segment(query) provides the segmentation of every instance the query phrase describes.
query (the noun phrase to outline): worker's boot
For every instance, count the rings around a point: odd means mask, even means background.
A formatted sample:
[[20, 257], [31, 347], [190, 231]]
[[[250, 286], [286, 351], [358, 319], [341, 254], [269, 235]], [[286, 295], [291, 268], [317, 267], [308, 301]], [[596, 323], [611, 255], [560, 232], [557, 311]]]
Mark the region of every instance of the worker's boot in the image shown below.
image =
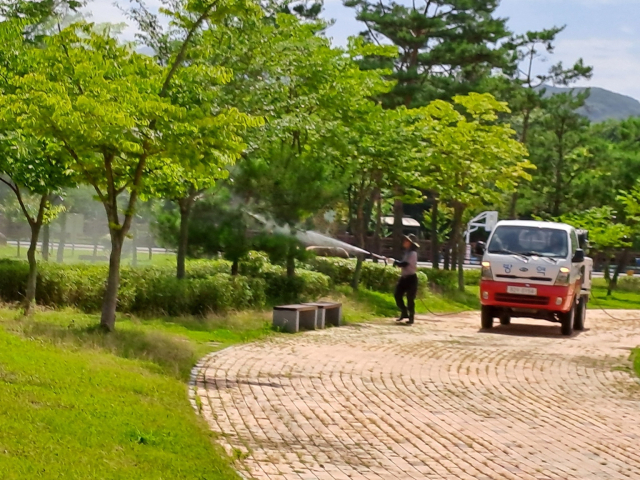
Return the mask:
[[403, 310], [401, 313], [400, 317], [395, 321], [400, 322], [401, 322], [404, 320], [409, 318], [409, 315], [406, 310]]
[[414, 323], [414, 312], [411, 312], [408, 317], [407, 325], [413, 325]]

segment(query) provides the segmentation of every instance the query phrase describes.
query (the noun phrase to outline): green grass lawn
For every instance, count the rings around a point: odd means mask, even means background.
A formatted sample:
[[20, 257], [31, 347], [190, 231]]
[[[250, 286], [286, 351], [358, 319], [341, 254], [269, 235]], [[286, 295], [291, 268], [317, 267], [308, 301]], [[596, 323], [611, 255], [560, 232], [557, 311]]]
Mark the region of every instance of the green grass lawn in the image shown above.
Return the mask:
[[231, 466], [231, 461], [215, 444], [204, 422], [194, 414], [188, 401], [186, 380], [193, 365], [205, 353], [232, 344], [272, 334], [265, 326], [262, 314], [246, 314], [223, 319], [161, 319], [142, 321], [131, 319], [120, 320], [116, 334], [105, 335], [94, 329], [99, 317], [71, 312], [39, 312], [31, 319], [21, 319], [15, 310], [1, 309], [0, 314], [0, 479], [238, 479]]
[[[29, 319], [21, 318], [16, 310], [0, 307], [0, 479], [230, 479], [238, 478], [232, 469], [233, 461], [217, 447], [204, 422], [192, 411], [187, 395], [187, 380], [192, 366], [207, 352], [277, 334], [270, 329], [270, 312], [247, 312], [220, 317], [196, 318], [191, 317], [142, 319], [120, 316], [115, 333], [106, 335], [97, 330], [98, 316], [79, 313], [73, 310], [53, 311], [40, 310]], [[344, 320], [351, 322], [396, 317], [397, 311], [392, 294], [361, 290], [355, 293], [343, 286], [333, 297], [344, 302]], [[438, 312], [443, 314], [478, 309], [478, 287], [470, 286], [466, 292], [437, 295], [430, 292], [422, 293], [417, 303], [417, 313]], [[616, 291], [606, 304], [608, 308], [640, 308], [640, 292]], [[635, 354], [635, 369], [640, 372], [640, 354]]]
[[[392, 294], [378, 292], [362, 289], [355, 293], [348, 287], [340, 287], [339, 291], [343, 296], [344, 307], [343, 314], [346, 322], [356, 322], [364, 319], [369, 320], [382, 318], [386, 319], [396, 317], [399, 312]], [[453, 313], [479, 309], [478, 287], [467, 287], [466, 293], [454, 292], [443, 295], [437, 295], [429, 291], [419, 293], [416, 303], [416, 314], [426, 314], [431, 312], [440, 313]]]
[[590, 308], [619, 309], [640, 309], [640, 291], [633, 288], [626, 288], [622, 286], [612, 292], [611, 296], [607, 296], [607, 284], [605, 280], [599, 278], [593, 280], [592, 294]]
[[632, 350], [632, 355], [631, 357], [633, 361], [633, 367], [635, 372], [638, 377], [640, 377], [640, 348], [639, 348]]

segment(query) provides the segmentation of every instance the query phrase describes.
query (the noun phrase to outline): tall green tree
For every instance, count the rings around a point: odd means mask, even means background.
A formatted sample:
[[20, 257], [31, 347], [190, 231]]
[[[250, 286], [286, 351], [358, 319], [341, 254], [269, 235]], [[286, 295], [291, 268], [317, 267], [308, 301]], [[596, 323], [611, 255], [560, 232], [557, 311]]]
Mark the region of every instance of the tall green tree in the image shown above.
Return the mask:
[[627, 248], [631, 246], [630, 240], [632, 233], [631, 228], [624, 223], [620, 222], [616, 210], [610, 206], [603, 206], [601, 207], [595, 207], [585, 211], [570, 213], [559, 218], [559, 221], [570, 224], [577, 228], [583, 229], [589, 231], [589, 241], [591, 246], [600, 253], [604, 254], [605, 258], [604, 271], [604, 277], [606, 281], [611, 282], [610, 269], [610, 258], [617, 251]]
[[[539, 63], [547, 60], [546, 55], [554, 54], [556, 38], [566, 27], [562, 26], [538, 31], [530, 31], [522, 35], [516, 35], [507, 43], [517, 56], [518, 67], [515, 71], [513, 78], [508, 79], [507, 88], [503, 92], [502, 98], [508, 101], [512, 114], [512, 118], [518, 131], [520, 142], [527, 146], [532, 119], [540, 109], [544, 109], [548, 99], [545, 87], [550, 84], [554, 85], [567, 86], [581, 79], [591, 79], [593, 68], [585, 65], [582, 59], [577, 60], [572, 66], [566, 67], [560, 62], [551, 66], [546, 73], [539, 73]], [[515, 191], [512, 195], [509, 210], [509, 218], [516, 218], [519, 192]]]
[[[29, 314], [35, 302], [37, 271], [36, 249], [41, 229], [54, 218], [58, 211], [52, 204], [53, 194], [78, 181], [74, 173], [68, 169], [65, 161], [66, 153], [60, 144], [36, 132], [30, 132], [5, 109], [0, 112], [0, 181], [13, 193], [21, 211], [30, 228], [30, 243], [28, 251], [29, 272], [23, 310]], [[47, 1], [38, 2], [0, 2], [0, 40], [3, 46], [0, 56], [0, 96], [14, 95], [19, 87], [12, 80], [28, 73], [29, 69], [25, 57], [28, 51], [42, 46], [42, 40], [36, 33], [43, 28], [43, 24], [56, 16], [81, 6], [79, 2]]]
[[[101, 326], [109, 332], [115, 328], [121, 254], [124, 240], [131, 227], [140, 194], [155, 195], [154, 171], [165, 170], [179, 172], [171, 167], [183, 157], [177, 152], [186, 151], [213, 152], [207, 159], [228, 159], [234, 153], [218, 149], [215, 135], [229, 126], [228, 134], [233, 137], [236, 130], [246, 125], [246, 117], [233, 109], [215, 110], [197, 105], [184, 106], [175, 100], [176, 96], [192, 96], [192, 89], [202, 89], [204, 85], [219, 84], [229, 80], [227, 69], [203, 64], [191, 49], [198, 42], [200, 32], [213, 28], [228, 18], [242, 15], [257, 8], [252, 4], [199, 1], [189, 1], [172, 13], [174, 22], [181, 27], [181, 34], [175, 38], [180, 45], [168, 66], [159, 65], [150, 57], [135, 52], [131, 46], [123, 45], [106, 33], [97, 34], [89, 24], [75, 24], [46, 39], [44, 48], [30, 50], [26, 59], [30, 67], [29, 74], [12, 80], [16, 91], [2, 99], [2, 107], [10, 109], [23, 128], [54, 139], [63, 144], [71, 159], [69, 167], [79, 172], [87, 183], [93, 186], [106, 211], [112, 244], [107, 285], [102, 309]], [[120, 194], [127, 192], [126, 204], [123, 209], [119, 202]]]
[[[42, 227], [56, 217], [61, 209], [52, 204], [53, 195], [61, 192], [62, 188], [72, 185], [78, 181], [76, 175], [66, 167], [65, 154], [59, 145], [51, 144], [44, 139], [25, 137], [20, 134], [20, 130], [12, 130], [11, 125], [0, 121], [0, 130], [5, 130], [0, 135], [0, 182], [10, 189], [14, 195], [22, 213], [29, 226], [31, 234], [27, 255], [29, 266], [26, 292], [23, 304], [25, 315], [30, 313], [35, 302], [37, 278], [37, 244]], [[31, 196], [35, 201], [28, 201]]]
[[[593, 143], [589, 133], [589, 121], [575, 110], [583, 105], [588, 92], [578, 94], [564, 93], [555, 95], [548, 99], [544, 112], [531, 128], [531, 137], [528, 143], [531, 161], [538, 167], [532, 180], [525, 188], [527, 199], [523, 200], [523, 206], [538, 216], [548, 215], [558, 217], [572, 209], [583, 210], [597, 205], [583, 203], [590, 201], [588, 184], [592, 182], [594, 173], [598, 171], [598, 159], [592, 149]], [[577, 195], [581, 190], [585, 195]]]
[[[249, 137], [250, 148], [232, 174], [234, 188], [254, 209], [266, 213], [281, 225], [294, 226], [340, 199], [348, 180], [346, 176], [349, 169], [344, 160], [353, 150], [351, 127], [375, 103], [370, 99], [389, 90], [392, 85], [382, 77], [385, 72], [360, 69], [355, 60], [371, 54], [394, 55], [393, 49], [364, 44], [360, 39], [353, 39], [346, 49], [332, 47], [329, 40], [316, 34], [325, 25], [321, 23], [301, 22], [291, 15], [280, 14], [257, 25], [255, 30], [261, 43], [260, 50], [250, 52], [251, 63], [246, 65], [236, 83], [229, 84], [235, 89], [228, 96], [255, 114], [263, 115], [266, 123]], [[292, 251], [287, 272], [292, 273], [294, 256]], [[238, 51], [245, 50], [250, 43], [237, 44]], [[249, 97], [241, 92], [252, 92]]]
[[[495, 13], [499, 0], [424, 0], [410, 4], [400, 3], [393, 0], [345, 0], [344, 4], [355, 9], [357, 19], [365, 24], [366, 29], [362, 34], [369, 42], [377, 44], [391, 44], [399, 48], [399, 57], [390, 59], [370, 56], [362, 61], [363, 68], [387, 68], [393, 71], [392, 77], [397, 83], [392, 91], [382, 96], [383, 105], [387, 108], [396, 108], [401, 105], [408, 108], [425, 106], [434, 99], [450, 100], [454, 95], [487, 91], [492, 72], [498, 70], [509, 76], [515, 71], [516, 63], [512, 45], [506, 41], [510, 34], [506, 25], [506, 19], [497, 17]], [[401, 185], [395, 185], [396, 199], [394, 205], [394, 229], [395, 249], [399, 251], [402, 243], [403, 191]], [[437, 210], [437, 200], [433, 204]]]
[[[188, 248], [191, 212], [196, 201], [219, 180], [228, 177], [228, 166], [235, 162], [246, 147], [241, 136], [246, 127], [256, 127], [263, 124], [262, 118], [241, 114], [235, 107], [237, 102], [230, 102], [221, 95], [220, 82], [210, 82], [198, 88], [176, 88], [169, 91], [172, 103], [196, 112], [194, 123], [203, 112], [227, 109], [237, 117], [234, 122], [220, 123], [216, 132], [215, 127], [209, 129], [208, 149], [203, 149], [201, 144], [191, 144], [192, 149], [180, 148], [173, 152], [180, 157], [169, 171], [165, 168], [158, 172], [161, 183], [157, 191], [160, 195], [176, 204], [180, 213], [180, 236], [177, 245], [177, 279], [185, 278], [185, 264]], [[173, 24], [166, 25], [161, 15], [150, 11], [143, 2], [136, 2], [128, 13], [139, 29], [138, 38], [140, 44], [153, 50], [156, 62], [161, 66], [169, 66], [182, 47], [181, 42], [175, 40], [181, 37], [181, 26]], [[222, 58], [217, 57], [217, 47], [227, 34], [239, 34], [246, 29], [244, 21], [236, 19], [231, 22], [218, 24], [216, 30], [205, 32], [194, 44], [193, 50], [197, 52], [199, 63], [210, 68], [221, 65], [220, 59], [228, 60], [232, 55], [228, 53]], [[227, 76], [224, 83], [232, 82], [234, 77], [244, 73], [235, 62], [224, 62]], [[260, 15], [251, 20], [260, 22]]]
[[510, 126], [499, 121], [499, 114], [510, 112], [506, 103], [497, 101], [491, 94], [472, 94], [465, 96], [455, 96], [453, 104], [442, 101], [435, 101], [418, 111], [421, 121], [416, 124], [422, 144], [415, 154], [415, 168], [420, 174], [419, 185], [437, 193], [439, 199], [453, 208], [452, 242], [459, 266], [459, 289], [464, 290], [463, 264], [464, 254], [463, 234], [465, 229], [464, 216], [467, 210], [481, 207], [486, 203], [494, 202], [503, 194], [514, 190], [519, 183], [530, 178], [528, 171], [534, 167], [527, 159], [527, 150], [515, 137], [515, 132]]
[[601, 205], [611, 205], [616, 203], [616, 197], [619, 191], [631, 191], [640, 177], [640, 118], [633, 117], [622, 121], [609, 121], [591, 125], [589, 130], [590, 150], [596, 159], [597, 169], [591, 169], [588, 177], [589, 193], [593, 199]]

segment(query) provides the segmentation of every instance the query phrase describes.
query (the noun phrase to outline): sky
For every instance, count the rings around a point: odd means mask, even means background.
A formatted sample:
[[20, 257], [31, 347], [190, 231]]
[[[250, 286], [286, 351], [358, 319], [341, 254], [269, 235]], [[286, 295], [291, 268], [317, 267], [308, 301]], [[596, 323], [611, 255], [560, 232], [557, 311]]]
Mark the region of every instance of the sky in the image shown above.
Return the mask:
[[[583, 58], [586, 64], [594, 67], [593, 79], [579, 82], [577, 86], [601, 87], [640, 100], [640, 0], [502, 0], [497, 12], [498, 17], [508, 18], [508, 28], [517, 33], [565, 25], [566, 29], [558, 37], [554, 54], [548, 58], [544, 68], [560, 61], [568, 65], [573, 63], [579, 58]], [[325, 0], [324, 18], [336, 21], [326, 33], [336, 45], [345, 45], [348, 37], [357, 34], [365, 28], [355, 20], [353, 10], [343, 6], [341, 0]], [[93, 0], [89, 6], [94, 22], [123, 22], [124, 18], [112, 0]], [[128, 29], [127, 36], [132, 35], [132, 30]], [[122, 4], [129, 4], [124, 0]]]

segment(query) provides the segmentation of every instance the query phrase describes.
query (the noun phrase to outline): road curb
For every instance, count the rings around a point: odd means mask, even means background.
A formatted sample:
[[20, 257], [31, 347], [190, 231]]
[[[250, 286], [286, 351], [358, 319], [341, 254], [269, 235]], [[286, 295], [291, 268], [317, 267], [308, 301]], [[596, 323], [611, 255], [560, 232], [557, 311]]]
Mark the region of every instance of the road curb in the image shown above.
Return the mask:
[[[230, 346], [217, 351], [212, 352], [201, 358], [191, 370], [188, 386], [188, 395], [189, 401], [197, 416], [202, 417], [196, 400], [197, 394], [197, 385], [198, 379], [205, 365], [214, 357], [230, 350], [234, 347]], [[245, 480], [250, 480], [247, 476], [232, 465], [232, 467], [239, 477]]]

